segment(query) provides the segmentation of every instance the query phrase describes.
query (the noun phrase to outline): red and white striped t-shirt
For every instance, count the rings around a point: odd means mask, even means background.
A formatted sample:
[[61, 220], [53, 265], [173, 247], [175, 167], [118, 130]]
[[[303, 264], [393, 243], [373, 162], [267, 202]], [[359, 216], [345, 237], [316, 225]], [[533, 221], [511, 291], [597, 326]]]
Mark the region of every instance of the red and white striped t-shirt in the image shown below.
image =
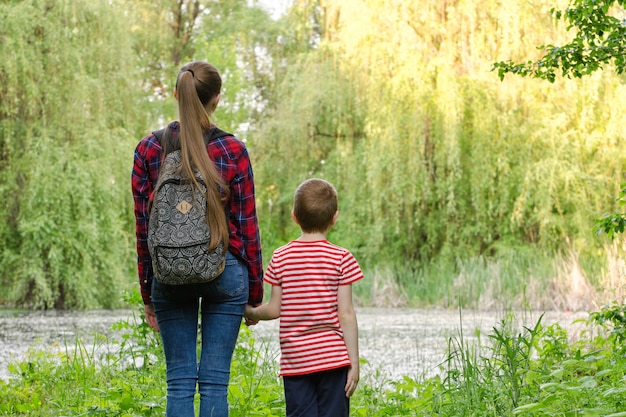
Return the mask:
[[363, 278], [362, 272], [354, 256], [347, 250], [325, 240], [311, 241], [301, 241], [295, 240], [277, 249], [273, 254], [264, 279], [267, 283], [282, 287], [282, 297], [280, 321], [280, 341], [281, 351], [280, 376], [302, 375], [351, 365], [338, 317], [338, 303], [337, 294], [339, 285], [351, 284]]

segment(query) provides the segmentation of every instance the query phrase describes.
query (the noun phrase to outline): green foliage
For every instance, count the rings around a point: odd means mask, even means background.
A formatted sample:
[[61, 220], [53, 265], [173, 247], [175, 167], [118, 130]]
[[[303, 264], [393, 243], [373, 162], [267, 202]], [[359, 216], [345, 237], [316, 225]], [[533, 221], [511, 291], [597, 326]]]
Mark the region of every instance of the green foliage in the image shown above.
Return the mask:
[[610, 332], [608, 339], [613, 345], [614, 350], [626, 353], [626, 346], [624, 343], [626, 340], [626, 305], [613, 302], [613, 303], [603, 306], [600, 311], [595, 311], [590, 314], [590, 321], [602, 326], [606, 331]]
[[493, 68], [498, 70], [498, 75], [502, 80], [507, 72], [525, 77], [530, 76], [554, 82], [559, 71], [562, 76], [578, 78], [589, 75], [608, 66], [612, 66], [619, 75], [626, 69], [626, 59], [624, 53], [626, 49], [626, 29], [622, 15], [626, 2], [622, 0], [571, 0], [570, 4], [564, 11], [553, 7], [550, 12], [556, 21], [563, 19], [566, 24], [567, 31], [576, 28], [576, 34], [571, 41], [561, 46], [548, 44], [539, 47], [543, 52], [543, 56], [535, 62], [515, 63], [511, 60], [496, 62]]
[[[624, 232], [626, 225], [626, 215], [622, 213], [605, 213], [602, 217], [596, 220], [595, 229], [597, 234], [605, 233], [610, 239], [614, 239], [616, 235]], [[617, 200], [622, 208], [626, 203], [626, 183], [622, 183], [620, 187], [621, 189]]]
[[242, 325], [232, 364], [231, 379], [228, 390], [231, 415], [237, 416], [255, 416], [278, 417], [284, 415], [284, 395], [281, 381], [278, 377], [278, 358], [279, 352], [272, 350], [267, 343], [256, 343], [252, 333], [248, 327]]
[[582, 335], [570, 345], [567, 333], [556, 324], [546, 327], [541, 324], [541, 318], [532, 327], [525, 327], [521, 333], [516, 333], [512, 325], [514, 317], [510, 316], [489, 334], [492, 344], [482, 345], [479, 337], [477, 345], [470, 345], [463, 341], [463, 333], [457, 339], [451, 339], [449, 356], [443, 367], [445, 371], [444, 386], [437, 391], [439, 398], [416, 415], [500, 416], [527, 415], [612, 415], [622, 409], [623, 402], [619, 395], [620, 389], [614, 390], [623, 383], [623, 374], [626, 364], [622, 355], [601, 335], [592, 344]]
[[136, 134], [143, 121], [137, 114], [138, 93], [134, 59], [125, 20], [112, 3], [81, 1], [31, 1], [2, 3], [0, 14], [3, 25], [0, 29], [0, 79], [3, 87], [0, 91], [0, 196], [7, 209], [0, 213], [0, 269], [4, 287], [9, 289], [0, 302], [15, 302], [37, 308], [70, 308], [109, 307], [118, 305], [120, 288], [124, 287], [130, 268], [128, 260], [132, 248], [130, 196], [128, 190], [128, 174], [132, 144], [126, 140]]

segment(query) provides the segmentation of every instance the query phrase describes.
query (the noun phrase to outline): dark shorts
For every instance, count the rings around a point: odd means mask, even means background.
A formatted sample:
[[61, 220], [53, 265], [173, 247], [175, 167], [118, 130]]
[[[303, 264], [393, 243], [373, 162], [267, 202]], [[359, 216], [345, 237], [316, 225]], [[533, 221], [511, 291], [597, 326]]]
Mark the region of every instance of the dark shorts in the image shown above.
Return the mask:
[[348, 367], [341, 368], [304, 375], [283, 377], [286, 403], [286, 417], [349, 417], [349, 399], [345, 393], [345, 387], [347, 380]]

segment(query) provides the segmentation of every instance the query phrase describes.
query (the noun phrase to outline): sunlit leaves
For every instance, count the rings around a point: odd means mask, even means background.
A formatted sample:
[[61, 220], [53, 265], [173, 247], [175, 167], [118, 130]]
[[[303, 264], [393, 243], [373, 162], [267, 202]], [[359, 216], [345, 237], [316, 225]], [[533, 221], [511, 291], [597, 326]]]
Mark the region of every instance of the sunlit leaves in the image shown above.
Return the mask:
[[559, 72], [562, 76], [578, 78], [589, 75], [604, 68], [608, 65], [612, 65], [617, 73], [621, 74], [626, 67], [626, 17], [623, 7], [626, 3], [622, 0], [572, 0], [569, 6], [564, 11], [553, 8], [550, 12], [556, 20], [564, 20], [568, 31], [575, 28], [575, 33], [570, 42], [560, 46], [548, 44], [539, 47], [543, 52], [543, 56], [538, 61], [529, 61], [525, 63], [515, 63], [511, 60], [496, 62], [494, 66], [501, 80], [508, 73], [539, 78], [554, 82]]

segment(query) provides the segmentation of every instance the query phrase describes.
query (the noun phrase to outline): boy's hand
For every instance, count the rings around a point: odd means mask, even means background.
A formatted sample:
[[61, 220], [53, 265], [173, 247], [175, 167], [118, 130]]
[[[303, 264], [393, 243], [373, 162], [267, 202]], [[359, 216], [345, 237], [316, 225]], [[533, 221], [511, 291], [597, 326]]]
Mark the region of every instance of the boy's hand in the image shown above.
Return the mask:
[[358, 366], [351, 366], [348, 371], [347, 378], [347, 382], [345, 387], [346, 397], [351, 397], [357, 387], [359, 380], [359, 370]]

